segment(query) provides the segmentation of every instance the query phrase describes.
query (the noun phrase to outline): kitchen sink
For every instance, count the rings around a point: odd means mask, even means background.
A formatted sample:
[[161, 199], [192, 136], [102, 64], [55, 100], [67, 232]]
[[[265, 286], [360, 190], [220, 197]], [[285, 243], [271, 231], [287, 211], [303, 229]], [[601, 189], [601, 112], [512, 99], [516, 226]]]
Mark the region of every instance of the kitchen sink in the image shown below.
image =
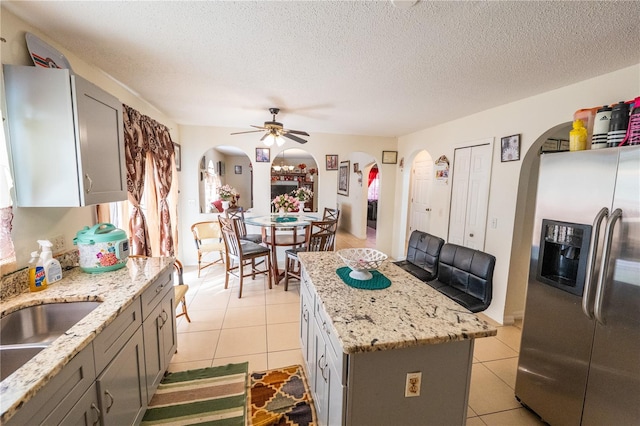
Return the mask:
[[72, 302], [68, 303], [52, 303], [27, 307], [10, 313], [0, 319], [0, 347], [7, 345], [42, 344], [47, 345], [63, 334], [98, 306], [101, 302]]
[[97, 307], [101, 302], [62, 302], [26, 307], [10, 313], [0, 319], [0, 381], [2, 381], [44, 349]]
[[3, 347], [0, 347], [0, 381], [3, 380], [14, 372], [45, 348], [48, 345], [44, 345], [15, 345]]

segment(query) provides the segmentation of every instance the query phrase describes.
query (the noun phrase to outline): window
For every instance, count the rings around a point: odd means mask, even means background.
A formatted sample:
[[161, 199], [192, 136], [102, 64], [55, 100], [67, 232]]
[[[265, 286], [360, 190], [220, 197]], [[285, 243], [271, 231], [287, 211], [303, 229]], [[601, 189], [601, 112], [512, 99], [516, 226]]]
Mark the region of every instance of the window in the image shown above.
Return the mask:
[[213, 207], [213, 202], [218, 200], [220, 198], [217, 192], [217, 188], [221, 187], [221, 181], [216, 169], [212, 160], [209, 160], [205, 174], [204, 178], [205, 194], [205, 204], [207, 207], [206, 213], [217, 212]]
[[[9, 165], [9, 161], [7, 145], [6, 129], [4, 125], [1, 133], [0, 131], [0, 275], [11, 272], [15, 269], [15, 264], [16, 260], [14, 247], [11, 235], [13, 215], [12, 208], [11, 188], [13, 184]], [[1, 109], [0, 112], [5, 117]], [[3, 98], [2, 96], [4, 106], [4, 95]]]

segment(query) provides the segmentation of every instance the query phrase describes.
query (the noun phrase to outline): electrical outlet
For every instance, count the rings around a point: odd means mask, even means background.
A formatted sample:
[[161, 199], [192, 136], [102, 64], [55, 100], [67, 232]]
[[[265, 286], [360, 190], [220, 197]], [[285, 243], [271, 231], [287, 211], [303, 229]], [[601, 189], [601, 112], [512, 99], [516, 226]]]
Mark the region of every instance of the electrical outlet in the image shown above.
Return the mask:
[[422, 372], [413, 372], [411, 373], [407, 373], [406, 380], [405, 393], [405, 397], [416, 397], [420, 395]]
[[58, 254], [64, 252], [65, 248], [65, 243], [64, 236], [62, 235], [57, 235], [53, 237], [50, 241], [52, 244], [52, 251], [54, 254]]

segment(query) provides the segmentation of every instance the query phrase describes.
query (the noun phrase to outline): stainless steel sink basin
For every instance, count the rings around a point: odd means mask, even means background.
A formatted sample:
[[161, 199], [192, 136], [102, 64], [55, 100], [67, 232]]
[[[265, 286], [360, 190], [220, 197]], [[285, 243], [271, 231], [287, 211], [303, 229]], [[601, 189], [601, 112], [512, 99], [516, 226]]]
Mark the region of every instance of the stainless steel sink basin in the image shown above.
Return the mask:
[[10, 313], [0, 319], [0, 382], [9, 376], [68, 330], [98, 306], [101, 302], [72, 302], [68, 303], [55, 303], [26, 307]]
[[49, 344], [64, 333], [98, 306], [101, 302], [72, 302], [70, 303], [53, 303], [27, 307], [13, 312], [0, 319], [0, 346], [21, 344]]
[[0, 347], [0, 381], [3, 380], [27, 362], [46, 347], [48, 345], [15, 345], [8, 347]]

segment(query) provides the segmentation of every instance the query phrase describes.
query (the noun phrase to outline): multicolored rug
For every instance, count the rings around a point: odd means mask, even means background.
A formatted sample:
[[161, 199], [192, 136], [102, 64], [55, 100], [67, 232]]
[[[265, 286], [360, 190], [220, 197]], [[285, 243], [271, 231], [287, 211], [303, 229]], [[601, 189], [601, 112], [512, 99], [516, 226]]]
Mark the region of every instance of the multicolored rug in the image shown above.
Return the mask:
[[311, 426], [316, 424], [315, 410], [306, 380], [303, 368], [299, 365], [259, 372], [255, 372], [250, 375], [251, 381], [251, 388], [249, 394], [249, 425], [256, 426], [268, 426], [272, 425], [279, 426]]
[[248, 362], [238, 364], [229, 364], [224, 366], [170, 373], [163, 379], [152, 399], [142, 421], [142, 425], [184, 425], [203, 424], [221, 426], [245, 426]]

